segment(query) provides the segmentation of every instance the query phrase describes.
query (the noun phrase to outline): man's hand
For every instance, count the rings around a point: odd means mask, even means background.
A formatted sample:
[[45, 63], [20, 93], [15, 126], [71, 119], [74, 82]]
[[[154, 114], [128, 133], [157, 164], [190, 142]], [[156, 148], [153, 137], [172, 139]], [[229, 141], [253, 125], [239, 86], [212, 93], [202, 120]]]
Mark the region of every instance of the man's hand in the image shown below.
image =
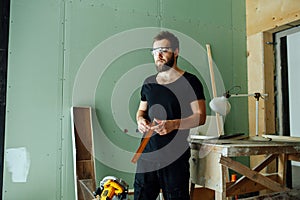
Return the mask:
[[148, 132], [150, 129], [150, 122], [144, 118], [143, 117], [139, 117], [137, 121], [138, 127], [139, 132], [144, 133]]
[[179, 120], [161, 120], [154, 118], [154, 123], [155, 121], [156, 125], [151, 127], [154, 131], [160, 135], [165, 135], [176, 129], [178, 129], [179, 126], [178, 121]]

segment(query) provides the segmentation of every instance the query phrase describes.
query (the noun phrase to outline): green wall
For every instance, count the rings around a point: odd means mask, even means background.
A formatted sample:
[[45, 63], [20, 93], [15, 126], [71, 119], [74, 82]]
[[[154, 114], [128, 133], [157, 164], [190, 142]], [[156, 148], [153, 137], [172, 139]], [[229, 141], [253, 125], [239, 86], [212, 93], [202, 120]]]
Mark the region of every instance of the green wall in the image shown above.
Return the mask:
[[[112, 175], [125, 179], [132, 187], [134, 165], [130, 163], [130, 159], [137, 147], [140, 139], [135, 131], [134, 117], [138, 102], [140, 85], [145, 77], [154, 72], [151, 56], [149, 52], [153, 36], [160, 30], [169, 29], [177, 34], [181, 42], [181, 55], [179, 63], [184, 69], [196, 73], [204, 84], [208, 103], [211, 97], [211, 90], [205, 44], [211, 45], [215, 68], [221, 79], [217, 78], [218, 94], [223, 94], [223, 90], [239, 84], [242, 88], [242, 93], [247, 92], [247, 84], [245, 14], [245, 2], [238, 0], [191, 0], [187, 1], [171, 0], [72, 0], [68, 1], [50, 0], [11, 0], [10, 32], [5, 147], [6, 151], [24, 146], [31, 162], [26, 182], [13, 182], [7, 161], [5, 162], [3, 200], [13, 200], [19, 198], [32, 200], [37, 199], [74, 199], [73, 157], [72, 152], [70, 108], [74, 106], [91, 106], [93, 110], [94, 144], [95, 142], [97, 182], [107, 175]], [[247, 100], [234, 100], [232, 110], [226, 119], [226, 132], [248, 132]]]

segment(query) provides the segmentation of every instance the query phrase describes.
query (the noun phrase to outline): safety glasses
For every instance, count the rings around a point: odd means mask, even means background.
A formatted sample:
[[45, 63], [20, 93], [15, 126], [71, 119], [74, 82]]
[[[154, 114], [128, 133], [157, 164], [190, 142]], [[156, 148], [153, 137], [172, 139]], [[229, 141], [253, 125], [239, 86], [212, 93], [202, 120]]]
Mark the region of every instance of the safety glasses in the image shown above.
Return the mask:
[[160, 53], [164, 54], [170, 52], [172, 52], [172, 48], [170, 47], [157, 47], [159, 48], [155, 48], [151, 49], [151, 54], [154, 56], [156, 56]]

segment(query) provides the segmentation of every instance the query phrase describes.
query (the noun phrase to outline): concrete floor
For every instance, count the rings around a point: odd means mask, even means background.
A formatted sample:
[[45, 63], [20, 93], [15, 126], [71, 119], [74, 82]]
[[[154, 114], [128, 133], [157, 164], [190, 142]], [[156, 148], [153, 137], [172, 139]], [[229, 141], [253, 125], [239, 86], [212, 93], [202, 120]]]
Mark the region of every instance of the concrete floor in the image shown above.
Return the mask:
[[239, 200], [300, 200], [300, 189], [294, 189], [288, 192], [284, 192], [272, 193], [256, 197], [253, 197], [241, 199]]

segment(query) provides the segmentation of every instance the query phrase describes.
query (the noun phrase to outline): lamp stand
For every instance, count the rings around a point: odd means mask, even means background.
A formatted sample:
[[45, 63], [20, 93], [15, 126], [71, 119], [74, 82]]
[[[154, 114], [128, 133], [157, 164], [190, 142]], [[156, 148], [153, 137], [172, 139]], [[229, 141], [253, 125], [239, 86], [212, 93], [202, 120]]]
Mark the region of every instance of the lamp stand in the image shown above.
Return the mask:
[[262, 141], [271, 141], [269, 140], [271, 139], [267, 138], [261, 136], [260, 137], [258, 132], [259, 126], [259, 100], [262, 95], [259, 93], [254, 93], [254, 96], [256, 100], [255, 119], [255, 136], [253, 137], [254, 136], [249, 137], [249, 140]]
[[227, 97], [239, 97], [248, 96], [252, 96], [256, 99], [255, 118], [255, 136], [249, 136], [249, 140], [262, 141], [271, 141], [269, 140], [271, 139], [260, 136], [259, 135], [259, 105], [259, 101], [262, 96], [267, 96], [267, 94], [256, 93], [252, 94], [232, 94], [226, 93]]

